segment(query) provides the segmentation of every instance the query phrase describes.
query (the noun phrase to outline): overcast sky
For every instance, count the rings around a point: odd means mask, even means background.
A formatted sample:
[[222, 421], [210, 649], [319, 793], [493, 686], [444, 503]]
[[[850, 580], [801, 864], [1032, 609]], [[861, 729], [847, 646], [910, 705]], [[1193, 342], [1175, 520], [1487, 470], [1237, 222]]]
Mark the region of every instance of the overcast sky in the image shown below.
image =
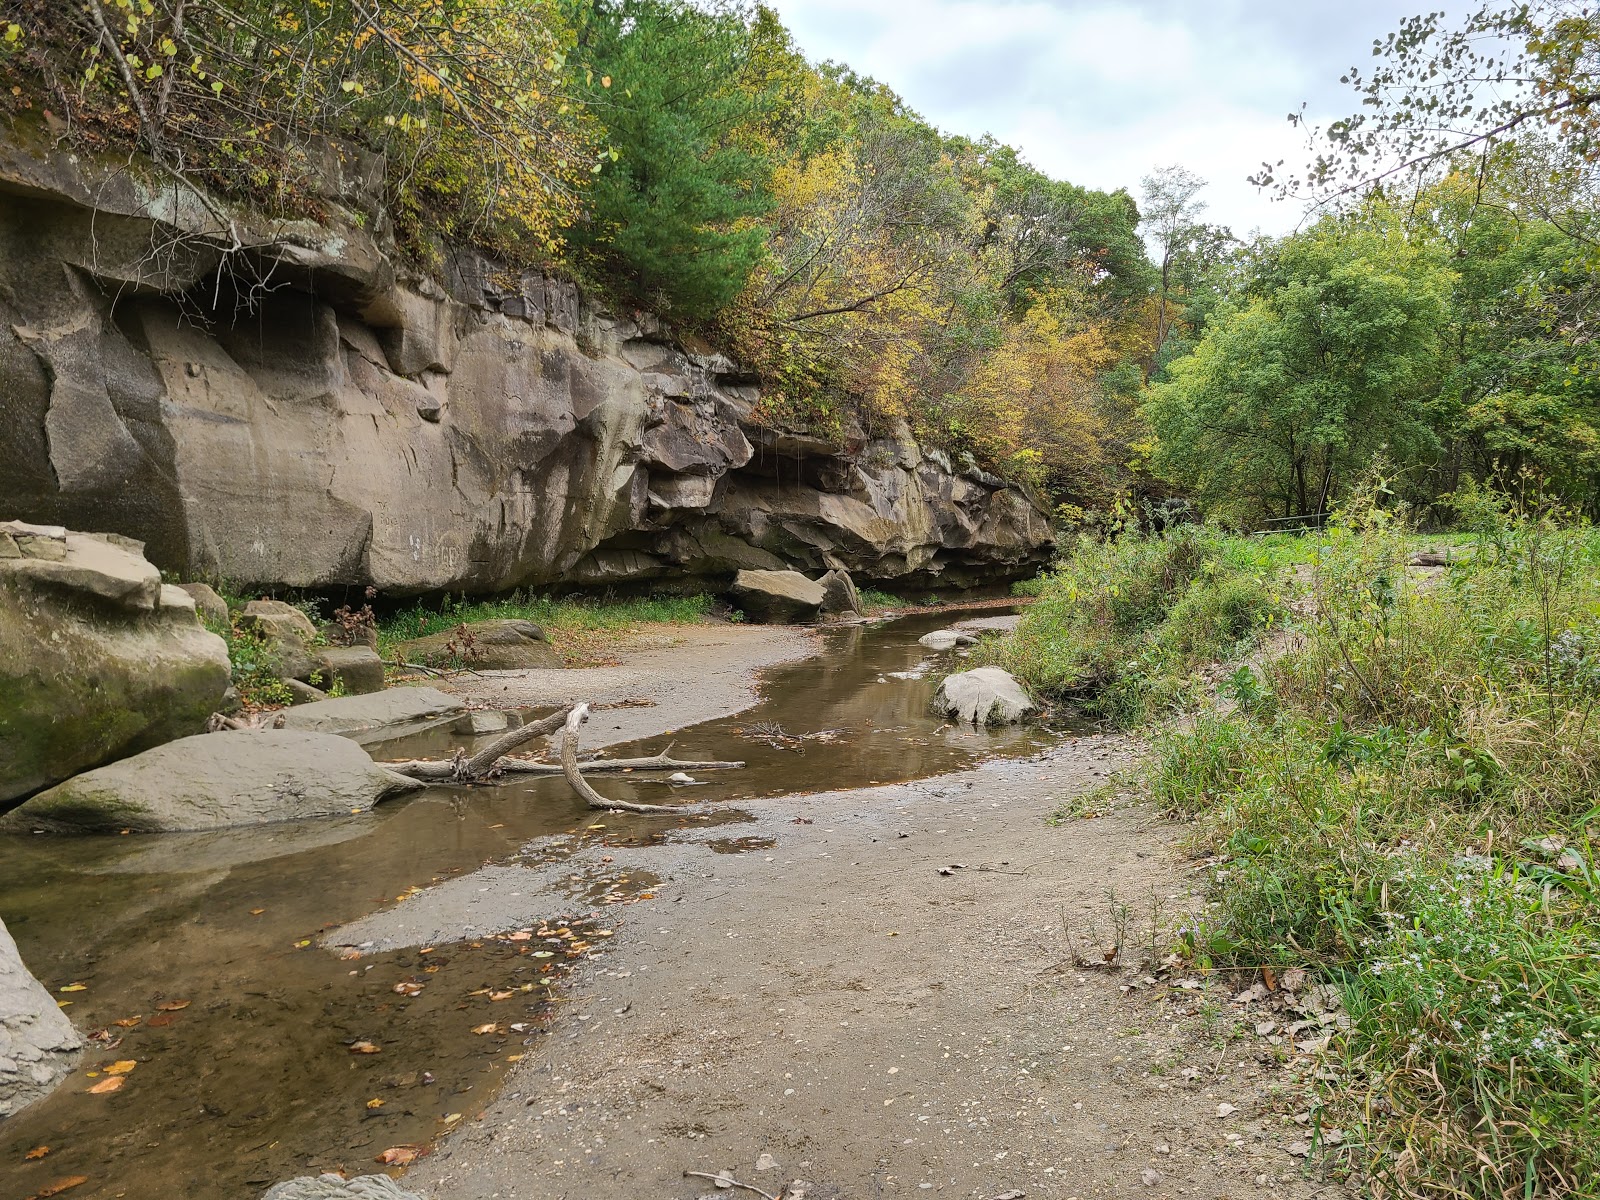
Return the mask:
[[771, 0], [810, 59], [842, 61], [890, 86], [922, 115], [947, 132], [976, 136], [988, 132], [1020, 149], [1037, 167], [1056, 177], [1102, 189], [1127, 188], [1137, 197], [1141, 178], [1157, 166], [1181, 164], [1207, 178], [1208, 219], [1231, 225], [1240, 236], [1256, 228], [1272, 234], [1287, 232], [1301, 216], [1298, 208], [1272, 201], [1244, 181], [1263, 160], [1305, 161], [1304, 138], [1289, 126], [1285, 115], [1305, 101], [1312, 116], [1333, 117], [1355, 111], [1354, 93], [1337, 80], [1351, 65], [1369, 66], [1373, 39], [1392, 31], [1402, 17], [1434, 7], [1459, 8], [1409, 0], [1188, 0]]

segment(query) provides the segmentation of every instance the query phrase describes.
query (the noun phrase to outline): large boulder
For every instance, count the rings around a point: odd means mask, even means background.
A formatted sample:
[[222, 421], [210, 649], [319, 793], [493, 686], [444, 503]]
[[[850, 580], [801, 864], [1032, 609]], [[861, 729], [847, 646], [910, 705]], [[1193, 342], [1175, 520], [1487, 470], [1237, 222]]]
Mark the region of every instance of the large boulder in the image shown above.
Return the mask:
[[740, 570], [736, 575], [730, 591], [735, 602], [746, 615], [761, 623], [792, 623], [814, 620], [821, 609], [825, 593], [823, 585], [795, 571], [757, 570]]
[[946, 651], [957, 647], [975, 645], [979, 638], [971, 634], [954, 629], [942, 629], [933, 631], [918, 638], [918, 643], [927, 648], [940, 652]]
[[162, 587], [158, 572], [129, 544], [61, 530], [11, 524], [0, 531], [0, 806], [103, 763], [203, 730], [209, 715], [223, 707], [231, 681], [227, 644], [201, 626], [192, 598], [175, 587]]
[[312, 647], [319, 641], [316, 627], [304, 612], [286, 602], [265, 599], [249, 601], [235, 623], [239, 629], [260, 639], [273, 665], [273, 672], [282, 678], [306, 680], [316, 668]]
[[467, 666], [477, 670], [511, 670], [535, 668], [560, 668], [565, 664], [539, 625], [521, 619], [494, 619], [467, 624], [465, 636], [459, 627], [403, 642], [396, 647], [406, 662], [435, 667]]
[[993, 667], [983, 667], [949, 676], [942, 681], [933, 701], [935, 711], [974, 724], [1010, 724], [1018, 722], [1035, 707], [1017, 680], [1005, 670]]
[[184, 832], [338, 815], [367, 810], [388, 797], [423, 785], [375, 764], [367, 753], [351, 740], [331, 735], [281, 730], [242, 730], [184, 738], [78, 776], [32, 798], [0, 820], [0, 832], [27, 833]]
[[74, 1068], [83, 1041], [47, 990], [28, 971], [4, 923], [0, 921], [0, 1122], [48, 1093]]
[[312, 656], [312, 677], [317, 679], [321, 687], [330, 688], [336, 684], [341, 685], [346, 694], [357, 695], [382, 691], [385, 686], [385, 673], [383, 663], [374, 649], [363, 644], [350, 646], [324, 646], [316, 648]]
[[857, 589], [849, 572], [841, 569], [834, 569], [825, 574], [820, 581], [824, 593], [821, 608], [823, 615], [854, 616], [862, 613], [862, 603]]
[[189, 582], [176, 585], [192, 598], [199, 614], [211, 626], [226, 626], [230, 620], [230, 613], [226, 600], [210, 585], [200, 582]]
[[328, 699], [296, 706], [281, 713], [285, 729], [338, 735], [365, 744], [392, 739], [452, 723], [467, 712], [466, 705], [458, 698], [429, 687], [396, 687], [377, 693]]

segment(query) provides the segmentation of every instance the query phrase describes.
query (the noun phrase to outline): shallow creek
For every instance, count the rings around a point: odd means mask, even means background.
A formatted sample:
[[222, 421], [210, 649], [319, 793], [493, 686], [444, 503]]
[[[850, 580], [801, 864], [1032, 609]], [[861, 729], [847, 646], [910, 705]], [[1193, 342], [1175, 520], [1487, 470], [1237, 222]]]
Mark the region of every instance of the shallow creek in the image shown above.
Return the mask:
[[[592, 856], [558, 878], [542, 920], [510, 935], [346, 958], [320, 946], [323, 931], [406, 901], [416, 890], [493, 862], [562, 862], [581, 847], [692, 838], [717, 851], [743, 852], [737, 801], [916, 779], [997, 757], [1028, 755], [1056, 741], [1063, 731], [1036, 725], [988, 734], [945, 724], [928, 711], [937, 680], [961, 660], [925, 650], [915, 639], [962, 617], [950, 611], [825, 632], [819, 655], [765, 672], [755, 708], [644, 743], [608, 747], [611, 758], [653, 753], [671, 743], [678, 759], [744, 760], [745, 769], [703, 773], [700, 786], [674, 788], [643, 775], [594, 777], [603, 795], [643, 801], [730, 800], [726, 813], [710, 818], [607, 816], [587, 811], [560, 778], [525, 777], [501, 787], [431, 789], [354, 818], [208, 834], [86, 839], [0, 838], [0, 911], [34, 973], [64, 1001], [81, 1032], [100, 1031], [77, 1071], [53, 1096], [0, 1126], [0, 1198], [22, 1200], [72, 1176], [87, 1176], [72, 1198], [255, 1197], [273, 1181], [317, 1169], [380, 1170], [374, 1159], [388, 1148], [422, 1145], [483, 1109], [511, 1063], [531, 1054], [559, 1008], [565, 965], [600, 954], [630, 901], [657, 883], [645, 870], [607, 867]], [[378, 758], [445, 756], [463, 739], [439, 732], [373, 749]], [[137, 1063], [114, 1091], [92, 1094], [109, 1064]]]

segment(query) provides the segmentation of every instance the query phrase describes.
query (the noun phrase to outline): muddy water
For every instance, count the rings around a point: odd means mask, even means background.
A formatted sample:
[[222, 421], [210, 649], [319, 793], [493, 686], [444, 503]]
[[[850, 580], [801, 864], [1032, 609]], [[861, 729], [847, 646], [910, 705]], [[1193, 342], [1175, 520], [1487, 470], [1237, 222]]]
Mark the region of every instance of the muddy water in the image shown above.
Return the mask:
[[[511, 1062], [538, 1049], [559, 1000], [562, 967], [581, 957], [601, 956], [615, 918], [653, 879], [590, 866], [562, 876], [545, 915], [522, 935], [344, 960], [318, 946], [321, 931], [405, 900], [413, 890], [496, 861], [562, 859], [588, 839], [646, 843], [692, 823], [672, 817], [630, 819], [627, 830], [600, 831], [560, 779], [525, 779], [504, 787], [422, 792], [363, 817], [213, 834], [91, 839], [0, 838], [0, 911], [33, 971], [63, 1000], [80, 1031], [100, 1031], [76, 1073], [49, 1099], [0, 1125], [0, 1198], [22, 1200], [74, 1176], [88, 1177], [70, 1196], [151, 1200], [255, 1196], [279, 1178], [324, 1169], [376, 1172], [383, 1151], [421, 1145], [482, 1110]], [[927, 712], [939, 671], [960, 661], [916, 646], [916, 637], [955, 618], [945, 615], [828, 632], [821, 656], [767, 672], [757, 708], [608, 755], [654, 752], [673, 740], [676, 757], [745, 760], [743, 771], [704, 774], [705, 786], [675, 789], [640, 777], [597, 777], [602, 793], [637, 801], [766, 797], [923, 777], [999, 754], [1026, 754], [1055, 739], [1042, 727], [988, 734], [946, 726]], [[732, 804], [711, 848], [737, 852], [739, 811]], [[93, 1094], [107, 1064], [136, 1062], [115, 1092]], [[453, 740], [437, 737], [392, 750], [394, 757], [449, 750]]]

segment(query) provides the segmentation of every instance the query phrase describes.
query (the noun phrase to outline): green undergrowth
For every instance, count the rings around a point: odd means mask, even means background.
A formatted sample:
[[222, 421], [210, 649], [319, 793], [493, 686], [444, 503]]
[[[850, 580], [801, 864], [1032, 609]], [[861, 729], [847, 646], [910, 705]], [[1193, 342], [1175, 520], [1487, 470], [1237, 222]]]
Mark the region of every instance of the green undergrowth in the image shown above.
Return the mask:
[[[1312, 567], [1298, 640], [1233, 683], [1234, 700], [1160, 736], [1145, 776], [1147, 791], [1168, 812], [1194, 819], [1193, 851], [1215, 857], [1208, 904], [1183, 934], [1184, 949], [1203, 966], [1310, 965], [1342, 990], [1350, 1025], [1334, 1042], [1321, 1100], [1347, 1132], [1335, 1160], [1355, 1171], [1372, 1195], [1432, 1197], [1594, 1197], [1600, 1188], [1600, 884], [1590, 843], [1600, 816], [1600, 555], [1590, 531], [1547, 518], [1494, 516], [1450, 568], [1427, 573], [1406, 567], [1415, 543], [1375, 512], [1354, 527], [1331, 532]], [[1229, 586], [1220, 576], [1200, 576], [1206, 589]]]
[[1282, 621], [1283, 601], [1273, 573], [1239, 563], [1229, 556], [1230, 539], [1198, 526], [1185, 526], [1158, 536], [1125, 536], [1109, 542], [1084, 541], [1064, 563], [1028, 585], [1036, 600], [1025, 610], [1013, 636], [985, 643], [981, 656], [1018, 676], [1036, 693], [1069, 701], [1086, 712], [1128, 725], [1181, 708], [1204, 690], [1203, 667], [1246, 649], [1261, 633]]
[[386, 650], [397, 643], [473, 623], [497, 619], [523, 619], [540, 625], [558, 645], [563, 637], [593, 632], [621, 631], [645, 624], [686, 624], [698, 622], [713, 610], [714, 600], [708, 595], [657, 595], [626, 598], [577, 598], [555, 599], [547, 595], [537, 596], [518, 591], [506, 597], [478, 600], [449, 598], [429, 604], [421, 602], [382, 618], [378, 624], [379, 647]]

